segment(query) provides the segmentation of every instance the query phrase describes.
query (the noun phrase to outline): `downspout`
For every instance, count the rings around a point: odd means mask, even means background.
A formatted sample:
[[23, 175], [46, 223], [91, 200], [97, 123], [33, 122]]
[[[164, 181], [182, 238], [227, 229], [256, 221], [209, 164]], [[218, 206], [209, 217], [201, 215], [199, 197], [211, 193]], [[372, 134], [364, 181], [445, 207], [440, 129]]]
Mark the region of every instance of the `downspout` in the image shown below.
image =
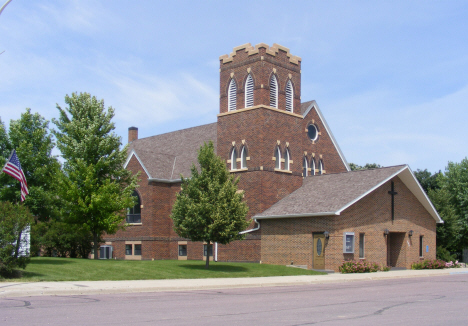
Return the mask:
[[217, 262], [218, 258], [218, 243], [216, 242], [214, 243], [215, 247], [215, 252], [214, 261]]
[[239, 234], [243, 234], [250, 233], [256, 231], [260, 229], [260, 223], [257, 219], [253, 219], [254, 221], [257, 225], [258, 226], [252, 229], [248, 230], [247, 230], [240, 232], [239, 233]]

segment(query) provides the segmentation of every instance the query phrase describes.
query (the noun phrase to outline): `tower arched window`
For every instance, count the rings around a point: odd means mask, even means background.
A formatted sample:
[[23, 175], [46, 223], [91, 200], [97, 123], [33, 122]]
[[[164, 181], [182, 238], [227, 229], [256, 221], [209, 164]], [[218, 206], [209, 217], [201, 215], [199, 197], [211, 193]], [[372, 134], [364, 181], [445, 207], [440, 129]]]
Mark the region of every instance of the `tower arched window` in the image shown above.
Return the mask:
[[254, 82], [252, 77], [251, 74], [249, 74], [246, 80], [245, 87], [245, 108], [250, 107], [254, 105]]
[[126, 220], [127, 223], [141, 223], [141, 202], [140, 197], [136, 191], [133, 191], [132, 195], [135, 199], [135, 205], [132, 207], [127, 209], [127, 213]]
[[242, 169], [247, 168], [247, 155], [248, 155], [246, 146], [243, 146], [241, 150], [241, 167]]
[[307, 177], [308, 175], [308, 166], [307, 157], [304, 157], [303, 162], [303, 177]]
[[293, 104], [294, 92], [291, 80], [288, 80], [286, 87], [285, 93], [286, 95], [286, 110], [289, 111], [293, 112]]
[[279, 146], [277, 146], [275, 150], [275, 168], [277, 169], [281, 169], [281, 152]]
[[323, 162], [321, 159], [319, 162], [319, 174], [322, 175], [324, 170]]
[[229, 111], [236, 110], [237, 94], [237, 87], [236, 83], [234, 79], [231, 79], [228, 90], [228, 109]]
[[235, 147], [232, 148], [231, 157], [231, 170], [236, 170], [237, 168], [237, 152]]
[[275, 75], [272, 75], [270, 79], [270, 85], [269, 83], [270, 91], [270, 106], [276, 108], [278, 107], [278, 84], [277, 79]]
[[289, 171], [290, 169], [290, 153], [289, 148], [286, 148], [285, 153], [285, 158], [284, 169]]
[[311, 160], [311, 175], [316, 175], [316, 167], [315, 160], [313, 157]]

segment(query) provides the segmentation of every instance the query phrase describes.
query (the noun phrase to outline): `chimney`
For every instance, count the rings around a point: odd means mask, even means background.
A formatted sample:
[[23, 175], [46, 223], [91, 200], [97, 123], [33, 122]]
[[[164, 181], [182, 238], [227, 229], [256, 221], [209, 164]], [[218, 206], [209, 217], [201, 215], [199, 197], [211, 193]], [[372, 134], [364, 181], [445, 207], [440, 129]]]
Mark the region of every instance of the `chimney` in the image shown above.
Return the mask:
[[128, 143], [134, 142], [133, 141], [138, 139], [138, 128], [136, 127], [129, 127], [128, 130]]

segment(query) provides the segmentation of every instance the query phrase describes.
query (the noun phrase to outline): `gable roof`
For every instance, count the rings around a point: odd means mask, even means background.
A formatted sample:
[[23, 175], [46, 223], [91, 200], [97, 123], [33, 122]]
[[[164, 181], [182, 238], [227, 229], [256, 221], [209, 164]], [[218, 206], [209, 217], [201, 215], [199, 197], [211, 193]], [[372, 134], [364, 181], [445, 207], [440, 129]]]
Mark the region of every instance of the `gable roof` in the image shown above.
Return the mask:
[[217, 123], [213, 123], [205, 125], [180, 130], [150, 137], [138, 139], [129, 144], [129, 154], [125, 166], [126, 167], [133, 156], [138, 160], [148, 177], [149, 181], [170, 182], [180, 182], [180, 174], [187, 177], [191, 176], [190, 169], [193, 163], [197, 164], [198, 149], [206, 142], [212, 141], [216, 152], [217, 145]]
[[315, 100], [314, 100], [302, 103], [301, 104], [301, 113], [304, 118], [312, 109], [315, 109], [327, 132], [341, 159], [347, 170], [347, 171], [351, 171], [350, 167], [334, 136], [323, 115], [320, 110], [318, 105]]
[[443, 222], [429, 199], [412, 172], [406, 164], [397, 166], [375, 169], [346, 172], [334, 174], [328, 174], [305, 178], [302, 187], [298, 189], [263, 212], [254, 216], [254, 219], [288, 218], [297, 217], [339, 215], [343, 211], [379, 187], [396, 176], [398, 176], [407, 187], [415, 196], [432, 217], [439, 223]]

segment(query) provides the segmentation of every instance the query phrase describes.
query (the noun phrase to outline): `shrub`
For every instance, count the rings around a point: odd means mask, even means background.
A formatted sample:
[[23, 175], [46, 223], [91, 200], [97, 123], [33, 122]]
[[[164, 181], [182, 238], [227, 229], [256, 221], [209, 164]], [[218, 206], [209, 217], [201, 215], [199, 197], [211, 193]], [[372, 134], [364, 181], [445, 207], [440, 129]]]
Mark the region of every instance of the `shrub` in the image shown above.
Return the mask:
[[350, 260], [352, 261], [344, 261], [340, 267], [339, 265], [339, 271], [342, 273], [363, 273], [376, 272], [380, 270], [380, 268], [378, 264], [360, 260], [358, 261]]
[[436, 248], [436, 258], [447, 262], [456, 260], [456, 254], [451, 254], [446, 248], [437, 246], [439, 247]]
[[446, 262], [445, 265], [446, 268], [460, 268], [461, 266], [458, 261], [452, 262], [454, 261], [449, 261], [451, 262]]
[[442, 269], [446, 267], [446, 262], [441, 260], [436, 259], [434, 260], [425, 260], [420, 262], [416, 262], [412, 264], [411, 268], [414, 270], [427, 269]]
[[18, 243], [24, 229], [33, 222], [33, 217], [26, 206], [18, 204], [13, 204], [9, 202], [0, 202], [0, 277], [11, 277], [15, 272], [15, 268], [22, 268], [24, 269], [29, 261], [29, 252], [24, 252], [20, 253]]

